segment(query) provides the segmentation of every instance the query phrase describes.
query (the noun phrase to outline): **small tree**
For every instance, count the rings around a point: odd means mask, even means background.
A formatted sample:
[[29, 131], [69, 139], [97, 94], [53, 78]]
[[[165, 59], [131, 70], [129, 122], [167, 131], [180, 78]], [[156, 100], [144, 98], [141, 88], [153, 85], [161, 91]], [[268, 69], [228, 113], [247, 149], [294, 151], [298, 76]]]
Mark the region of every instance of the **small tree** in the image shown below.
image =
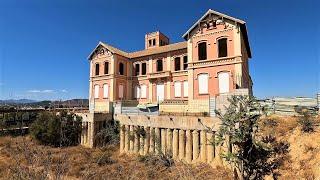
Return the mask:
[[303, 108], [304, 109], [298, 110], [296, 108], [296, 111], [299, 115], [298, 122], [301, 126], [301, 130], [304, 132], [310, 133], [308, 132], [313, 132], [314, 130], [315, 123], [314, 118], [312, 115], [307, 109]]
[[217, 116], [221, 119], [221, 125], [217, 135], [216, 144], [224, 147], [227, 142], [229, 148], [224, 152], [221, 155], [225, 160], [235, 167], [238, 175], [240, 179], [261, 179], [266, 175], [273, 173], [274, 177], [278, 175], [273, 171], [278, 168], [282, 161], [282, 156], [287, 152], [288, 144], [284, 143], [278, 143], [275, 138], [270, 136], [258, 137], [258, 133], [259, 127], [258, 122], [261, 115], [261, 107], [256, 99], [246, 96], [233, 96], [229, 99], [230, 105], [226, 109], [225, 113], [223, 115], [220, 110], [216, 112]]

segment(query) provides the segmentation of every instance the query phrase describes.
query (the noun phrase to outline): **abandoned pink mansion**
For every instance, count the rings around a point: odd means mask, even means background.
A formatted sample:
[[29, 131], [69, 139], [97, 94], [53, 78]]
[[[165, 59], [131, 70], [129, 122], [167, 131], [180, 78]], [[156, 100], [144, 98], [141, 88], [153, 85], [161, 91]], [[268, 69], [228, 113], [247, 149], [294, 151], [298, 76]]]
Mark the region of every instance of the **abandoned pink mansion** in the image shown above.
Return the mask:
[[[217, 121], [213, 110], [223, 107], [227, 97], [233, 94], [252, 95], [252, 82], [249, 72], [249, 60], [251, 53], [245, 21], [214, 11], [210, 9], [182, 35], [183, 41], [171, 44], [169, 37], [159, 31], [146, 34], [144, 39], [145, 49], [140, 51], [132, 52], [127, 52], [103, 42], [99, 42], [89, 56], [90, 70], [89, 98], [90, 104], [90, 113], [86, 114], [85, 123], [86, 131], [83, 132], [82, 145], [94, 146], [93, 136], [103, 126], [100, 122], [103, 117], [113, 117], [120, 122], [121, 127], [120, 136], [120, 152], [133, 152], [144, 154], [156, 151], [156, 145], [150, 133], [153, 133], [162, 140], [158, 145], [163, 151], [172, 152], [174, 157], [184, 159], [191, 162], [198, 158], [207, 161], [212, 161], [214, 149], [204, 144], [211, 135], [199, 124], [199, 118], [203, 125], [213, 126]], [[144, 128], [149, 136], [142, 138], [128, 139], [128, 133], [138, 127]], [[192, 137], [192, 143], [188, 138]]]

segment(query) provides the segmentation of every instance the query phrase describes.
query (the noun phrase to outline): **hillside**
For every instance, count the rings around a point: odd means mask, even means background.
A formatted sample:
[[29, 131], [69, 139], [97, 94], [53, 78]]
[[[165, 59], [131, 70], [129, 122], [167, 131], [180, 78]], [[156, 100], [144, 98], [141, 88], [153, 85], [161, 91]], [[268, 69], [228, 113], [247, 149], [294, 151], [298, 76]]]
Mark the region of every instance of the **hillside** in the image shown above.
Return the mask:
[[[193, 165], [189, 165], [179, 162], [172, 163], [166, 159], [150, 157], [142, 157], [131, 155], [119, 155], [118, 147], [113, 147], [90, 149], [79, 146], [64, 148], [54, 148], [39, 145], [29, 137], [0, 137], [0, 179], [15, 178], [19, 175], [24, 177], [28, 176], [31, 180], [37, 177], [44, 173], [49, 172], [55, 180], [58, 176], [70, 179], [163, 179], [232, 179], [231, 172], [222, 168], [215, 169], [205, 164]], [[261, 130], [263, 134], [271, 134], [276, 136], [278, 140], [287, 141], [290, 145], [289, 152], [283, 160], [283, 164], [279, 168], [280, 179], [320, 179], [320, 126], [316, 127], [315, 132], [311, 133], [305, 133], [301, 132], [300, 127], [297, 123], [297, 117], [289, 117], [271, 116], [261, 120]]]

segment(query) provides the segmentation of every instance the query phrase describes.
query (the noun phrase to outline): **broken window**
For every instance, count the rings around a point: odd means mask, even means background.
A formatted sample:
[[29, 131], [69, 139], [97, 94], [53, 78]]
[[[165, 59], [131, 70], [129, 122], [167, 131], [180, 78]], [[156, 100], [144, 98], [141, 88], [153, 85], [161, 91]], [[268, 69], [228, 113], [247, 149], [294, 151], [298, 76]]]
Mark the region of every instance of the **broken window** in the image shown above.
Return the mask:
[[119, 65], [119, 73], [120, 75], [124, 75], [124, 64], [120, 62]]
[[95, 67], [95, 75], [99, 75], [99, 64], [96, 64]]
[[105, 62], [104, 65], [104, 74], [109, 74], [109, 62]]
[[175, 65], [175, 71], [177, 71], [181, 70], [181, 68], [180, 65], [181, 67], [180, 63], [181, 65], [180, 61], [180, 57], [176, 57], [174, 61]]
[[187, 70], [188, 66], [188, 60], [187, 56], [184, 56], [183, 59], [183, 70]]
[[227, 38], [221, 38], [223, 39], [219, 39], [218, 42], [218, 57], [227, 57]]
[[140, 64], [135, 64], [135, 74], [136, 76], [140, 75]]
[[146, 63], [142, 63], [142, 75], [146, 75]]
[[157, 60], [157, 72], [163, 71], [163, 63], [162, 59], [158, 59], [160, 60]]

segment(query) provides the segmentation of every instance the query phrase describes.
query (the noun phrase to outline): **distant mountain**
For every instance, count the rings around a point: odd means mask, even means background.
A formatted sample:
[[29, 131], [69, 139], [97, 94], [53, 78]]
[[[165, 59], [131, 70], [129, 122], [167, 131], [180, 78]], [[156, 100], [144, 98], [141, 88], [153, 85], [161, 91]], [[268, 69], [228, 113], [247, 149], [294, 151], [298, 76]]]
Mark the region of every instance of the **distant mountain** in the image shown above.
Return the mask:
[[35, 103], [39, 101], [28, 99], [10, 99], [6, 100], [0, 100], [0, 104], [24, 104]]
[[74, 99], [62, 101], [51, 101], [49, 100], [39, 101], [27, 99], [20, 99], [16, 100], [14, 99], [10, 99], [8, 100], [0, 100], [0, 105], [12, 105], [22, 106], [41, 107], [48, 107], [52, 106], [57, 107], [88, 107], [89, 102], [88, 99]]

